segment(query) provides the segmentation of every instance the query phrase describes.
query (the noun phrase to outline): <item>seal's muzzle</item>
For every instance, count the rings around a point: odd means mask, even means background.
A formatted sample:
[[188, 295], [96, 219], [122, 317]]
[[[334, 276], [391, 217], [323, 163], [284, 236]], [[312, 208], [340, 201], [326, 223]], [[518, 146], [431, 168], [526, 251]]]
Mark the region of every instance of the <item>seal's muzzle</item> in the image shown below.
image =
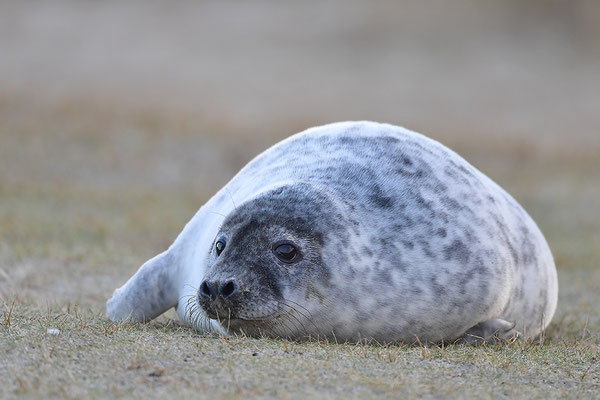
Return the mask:
[[212, 318], [218, 318], [218, 316], [231, 316], [231, 311], [237, 307], [232, 307], [236, 303], [238, 292], [238, 285], [236, 280], [232, 278], [223, 281], [209, 280], [208, 279], [203, 281], [198, 291], [198, 297], [199, 303], [208, 315]]

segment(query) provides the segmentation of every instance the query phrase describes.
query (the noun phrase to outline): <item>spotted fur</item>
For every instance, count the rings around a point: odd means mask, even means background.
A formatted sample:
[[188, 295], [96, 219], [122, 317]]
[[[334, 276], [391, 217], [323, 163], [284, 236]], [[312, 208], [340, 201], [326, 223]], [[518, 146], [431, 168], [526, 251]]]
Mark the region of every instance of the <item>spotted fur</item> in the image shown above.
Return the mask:
[[[313, 128], [284, 140], [255, 158], [198, 211], [168, 251], [145, 264], [108, 302], [108, 315], [114, 320], [129, 318], [136, 320], [150, 319], [175, 305], [182, 320], [203, 329], [214, 329], [290, 337], [328, 337], [344, 341], [370, 337], [382, 342], [450, 341], [490, 320], [502, 320], [492, 326], [511, 326], [527, 338], [538, 335], [549, 323], [556, 308], [558, 286], [553, 258], [543, 235], [524, 209], [504, 190], [450, 149], [424, 136], [399, 127], [369, 122], [344, 122]], [[236, 278], [241, 294], [223, 308], [198, 301], [197, 290], [204, 279]], [[303, 258], [292, 265], [281, 264], [273, 254], [272, 244], [283, 239], [295, 242]], [[213, 244], [221, 237], [228, 243], [218, 258]]]

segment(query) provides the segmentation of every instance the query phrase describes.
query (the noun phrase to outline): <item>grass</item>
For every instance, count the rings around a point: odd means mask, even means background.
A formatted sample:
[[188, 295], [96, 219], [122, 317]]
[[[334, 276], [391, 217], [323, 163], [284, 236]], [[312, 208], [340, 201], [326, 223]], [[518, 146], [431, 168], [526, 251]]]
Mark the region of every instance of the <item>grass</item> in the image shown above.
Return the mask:
[[[45, 309], [19, 304], [10, 320], [2, 329], [5, 359], [12, 361], [3, 367], [3, 376], [14, 377], [2, 387], [3, 395], [27, 395], [67, 397], [180, 397], [198, 395], [221, 398], [276, 397], [289, 398], [349, 396], [353, 398], [403, 396], [437, 397], [470, 395], [481, 398], [516, 397], [550, 398], [575, 397], [589, 398], [600, 389], [597, 343], [589, 337], [582, 338], [558, 336], [551, 330], [543, 345], [537, 342], [471, 348], [463, 346], [427, 347], [389, 346], [358, 344], [337, 344], [322, 342], [296, 343], [280, 340], [209, 336], [199, 334], [166, 319], [146, 325], [116, 325], [106, 320], [101, 312], [85, 310], [73, 305], [53, 305]], [[48, 328], [60, 329], [59, 335], [48, 334]]]
[[600, 215], [600, 178], [597, 172], [597, 148], [583, 141], [532, 143], [520, 138], [485, 137], [441, 131], [428, 133], [455, 149], [510, 191], [529, 210], [547, 236], [559, 267], [560, 295], [558, 312], [544, 337], [525, 343], [478, 347], [448, 346], [413, 347], [393, 345], [304, 342], [204, 335], [178, 325], [172, 311], [149, 324], [113, 324], [104, 315], [104, 302], [145, 260], [167, 247], [200, 205], [256, 152], [290, 133], [280, 127], [250, 127], [251, 145], [237, 140], [234, 127], [171, 115], [125, 113], [106, 107], [74, 103], [48, 104], [5, 96], [0, 107], [0, 341], [0, 398], [73, 398], [137, 397], [154, 398], [210, 397], [215, 398], [388, 398], [392, 397], [455, 398], [600, 398]]

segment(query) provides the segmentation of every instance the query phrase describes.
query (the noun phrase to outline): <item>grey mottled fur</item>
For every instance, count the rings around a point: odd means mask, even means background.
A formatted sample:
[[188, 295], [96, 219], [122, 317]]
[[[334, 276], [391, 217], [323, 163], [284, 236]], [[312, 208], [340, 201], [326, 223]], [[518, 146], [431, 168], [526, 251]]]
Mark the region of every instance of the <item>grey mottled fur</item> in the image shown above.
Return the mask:
[[[497, 333], [496, 326], [505, 328], [502, 338], [517, 331], [525, 338], [536, 336], [548, 325], [556, 308], [558, 285], [553, 258], [545, 239], [533, 220], [509, 194], [450, 149], [424, 136], [399, 127], [369, 122], [345, 122], [314, 128], [288, 138], [259, 155], [198, 211], [168, 251], [147, 262], [106, 304], [110, 319], [148, 320], [176, 305], [181, 319], [202, 329], [217, 329], [290, 337], [329, 337], [341, 341], [371, 338], [384, 342], [439, 341]], [[198, 301], [197, 291], [204, 278], [214, 280], [237, 279], [240, 291], [228, 304], [212, 305]], [[273, 243], [285, 239], [296, 243], [302, 258], [291, 266], [280, 262], [271, 252]], [[220, 237], [228, 244], [218, 258], [213, 245]], [[214, 318], [218, 313], [221, 325], [206, 318], [206, 312]]]

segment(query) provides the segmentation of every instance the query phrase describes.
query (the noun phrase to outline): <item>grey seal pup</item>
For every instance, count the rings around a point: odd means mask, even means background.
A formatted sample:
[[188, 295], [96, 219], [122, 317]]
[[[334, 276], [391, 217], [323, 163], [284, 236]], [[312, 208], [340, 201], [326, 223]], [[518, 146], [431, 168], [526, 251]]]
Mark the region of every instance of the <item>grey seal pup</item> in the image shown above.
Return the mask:
[[117, 289], [107, 304], [107, 315], [113, 320], [147, 321], [175, 306], [182, 321], [201, 330], [244, 333], [253, 336], [330, 338], [339, 341], [357, 341], [368, 338], [383, 342], [451, 342], [480, 343], [516, 337], [533, 338], [547, 327], [556, 309], [558, 288], [556, 269], [549, 246], [534, 221], [508, 193], [450, 149], [422, 135], [400, 127], [372, 122], [341, 122], [313, 128], [285, 139], [256, 157], [198, 211], [168, 250], [147, 261], [125, 285]]

